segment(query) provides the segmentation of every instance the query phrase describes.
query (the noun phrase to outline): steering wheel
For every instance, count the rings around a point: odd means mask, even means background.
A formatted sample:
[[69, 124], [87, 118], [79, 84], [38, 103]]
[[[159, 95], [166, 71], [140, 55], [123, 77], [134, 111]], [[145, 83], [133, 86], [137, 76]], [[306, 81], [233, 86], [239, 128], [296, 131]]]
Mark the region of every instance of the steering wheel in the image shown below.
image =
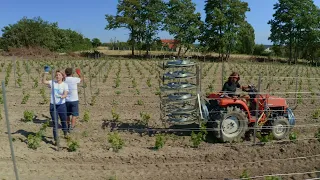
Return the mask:
[[253, 85], [248, 85], [249, 86], [242, 91], [248, 92], [251, 92], [252, 86]]
[[220, 96], [220, 98], [223, 98], [227, 96], [227, 93], [221, 93]]

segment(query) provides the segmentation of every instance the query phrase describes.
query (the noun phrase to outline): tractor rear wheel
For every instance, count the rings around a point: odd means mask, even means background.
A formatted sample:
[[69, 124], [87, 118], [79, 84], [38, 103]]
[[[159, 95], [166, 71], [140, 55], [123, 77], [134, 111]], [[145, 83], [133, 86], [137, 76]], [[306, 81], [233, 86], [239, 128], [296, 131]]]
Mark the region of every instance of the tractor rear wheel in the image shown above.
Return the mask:
[[290, 130], [290, 125], [288, 119], [282, 116], [278, 116], [273, 122], [272, 127], [272, 134], [274, 138], [274, 139], [279, 140], [284, 139], [288, 134]]
[[214, 135], [220, 140], [223, 142], [229, 142], [238, 141], [242, 138], [244, 137], [248, 127], [248, 120], [246, 115], [240, 108], [231, 106], [232, 107], [227, 107], [227, 111], [221, 111], [213, 120], [214, 131]]

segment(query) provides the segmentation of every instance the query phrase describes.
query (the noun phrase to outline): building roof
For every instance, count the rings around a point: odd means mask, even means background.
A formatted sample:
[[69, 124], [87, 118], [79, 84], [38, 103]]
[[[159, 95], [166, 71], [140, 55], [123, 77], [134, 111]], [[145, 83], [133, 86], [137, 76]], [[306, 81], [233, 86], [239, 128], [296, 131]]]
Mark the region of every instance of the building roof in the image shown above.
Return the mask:
[[177, 47], [175, 46], [180, 42], [178, 40], [170, 39], [161, 39], [162, 44], [164, 45], [168, 45], [169, 49], [173, 49]]

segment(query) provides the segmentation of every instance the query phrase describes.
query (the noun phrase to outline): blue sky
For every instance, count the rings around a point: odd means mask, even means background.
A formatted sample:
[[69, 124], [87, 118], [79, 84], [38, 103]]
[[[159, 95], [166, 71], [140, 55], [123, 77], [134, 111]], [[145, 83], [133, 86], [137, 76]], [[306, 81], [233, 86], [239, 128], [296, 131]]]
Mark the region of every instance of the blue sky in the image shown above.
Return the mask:
[[[126, 41], [128, 38], [128, 31], [123, 29], [107, 31], [104, 29], [106, 25], [105, 14], [115, 14], [116, 12], [117, 0], [58, 0], [51, 1], [35, 0], [0, 0], [0, 28], [1, 28], [9, 24], [14, 24], [20, 19], [25, 16], [29, 18], [40, 16], [45, 20], [52, 22], [58, 22], [59, 28], [70, 28], [82, 34], [91, 39], [95, 37], [99, 38], [104, 42], [108, 42], [112, 38], [122, 41]], [[270, 26], [267, 24], [268, 20], [272, 19], [273, 9], [273, 5], [278, 1], [276, 0], [242, 0], [248, 2], [251, 11], [247, 13], [247, 21], [255, 28], [256, 43], [271, 44], [271, 43], [268, 39], [270, 32]], [[204, 10], [204, 0], [192, 0], [197, 6], [197, 11], [201, 13], [203, 20], [205, 17]], [[162, 38], [170, 38], [171, 36], [165, 32], [160, 32], [159, 35]], [[313, 0], [318, 7], [320, 4], [320, 0]]]

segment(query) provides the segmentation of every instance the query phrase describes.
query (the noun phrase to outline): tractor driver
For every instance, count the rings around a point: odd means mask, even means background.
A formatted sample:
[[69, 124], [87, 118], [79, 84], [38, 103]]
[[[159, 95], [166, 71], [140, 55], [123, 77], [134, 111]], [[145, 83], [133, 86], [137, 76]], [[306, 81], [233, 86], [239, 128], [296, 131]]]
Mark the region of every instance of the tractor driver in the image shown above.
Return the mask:
[[[240, 77], [238, 73], [237, 72], [233, 72], [229, 77], [227, 83], [226, 81], [222, 89], [222, 92], [225, 93], [225, 97], [230, 98], [235, 98], [235, 100], [238, 96], [235, 93], [237, 88], [241, 88], [244, 92], [248, 87], [249, 86], [241, 86], [239, 83]], [[247, 102], [250, 98], [249, 95], [243, 95], [239, 97], [239, 98], [243, 99], [247, 104]]]

